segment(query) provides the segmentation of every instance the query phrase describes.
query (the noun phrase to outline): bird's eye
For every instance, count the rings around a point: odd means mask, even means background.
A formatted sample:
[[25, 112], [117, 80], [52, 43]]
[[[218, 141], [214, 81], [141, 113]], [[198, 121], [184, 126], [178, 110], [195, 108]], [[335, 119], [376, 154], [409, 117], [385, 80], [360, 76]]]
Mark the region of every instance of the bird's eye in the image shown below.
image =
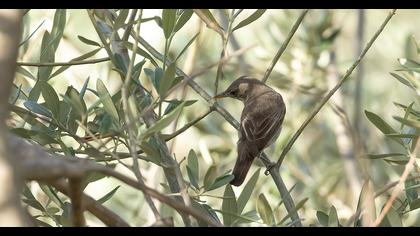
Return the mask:
[[233, 96], [236, 96], [238, 91], [236, 90], [233, 90], [233, 92], [232, 90], [230, 94]]

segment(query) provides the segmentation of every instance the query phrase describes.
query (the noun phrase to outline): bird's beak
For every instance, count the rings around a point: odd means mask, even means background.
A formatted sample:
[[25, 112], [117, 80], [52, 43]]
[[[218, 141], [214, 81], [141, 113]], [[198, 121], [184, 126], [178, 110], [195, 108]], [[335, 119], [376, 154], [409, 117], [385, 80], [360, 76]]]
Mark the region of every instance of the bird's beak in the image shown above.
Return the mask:
[[221, 93], [217, 95], [216, 95], [212, 98], [217, 99], [227, 97], [226, 92], [222, 92], [224, 93]]

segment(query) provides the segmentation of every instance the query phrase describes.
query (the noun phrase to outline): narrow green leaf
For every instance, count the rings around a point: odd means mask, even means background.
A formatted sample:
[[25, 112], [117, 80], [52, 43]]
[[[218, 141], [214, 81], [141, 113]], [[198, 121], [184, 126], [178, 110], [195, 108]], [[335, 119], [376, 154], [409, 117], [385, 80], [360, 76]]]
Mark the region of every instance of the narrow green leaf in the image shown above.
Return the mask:
[[216, 179], [217, 175], [217, 171], [216, 166], [213, 165], [209, 167], [205, 175], [203, 183], [205, 190], [207, 190], [214, 181]]
[[218, 188], [223, 186], [227, 184], [232, 180], [233, 180], [234, 176], [230, 174], [222, 176], [221, 176], [215, 179], [215, 180], [209, 187], [205, 189], [206, 191], [210, 191]]
[[12, 128], [14, 129], [10, 129], [10, 132], [18, 136], [26, 139], [30, 139], [31, 137], [32, 136], [36, 134], [37, 132], [32, 130], [28, 130], [24, 128]]
[[102, 204], [109, 200], [116, 192], [120, 187], [121, 186], [118, 186], [116, 187], [108, 193], [104, 195], [104, 196], [97, 200], [98, 203]]
[[117, 30], [123, 26], [125, 21], [127, 18], [129, 11], [129, 9], [121, 9], [117, 17], [114, 22], [114, 30]]
[[415, 90], [415, 88], [412, 83], [403, 77], [395, 73], [391, 73], [393, 72], [389, 73], [400, 82], [409, 87], [410, 88]]
[[63, 203], [59, 198], [56, 192], [54, 191], [57, 191], [53, 189], [49, 186], [45, 184], [38, 183], [38, 184], [40, 188], [48, 197], [50, 199], [56, 204], [61, 207]]
[[401, 218], [397, 211], [392, 207], [391, 207], [386, 215], [385, 219], [382, 221], [380, 226], [385, 227], [401, 227], [403, 226]]
[[[230, 226], [236, 227], [236, 225], [242, 222], [254, 222], [261, 223], [257, 221], [260, 219], [254, 210], [255, 214], [252, 212], [251, 212], [248, 214], [252, 216], [251, 217], [247, 215], [239, 215], [235, 213], [229, 212], [228, 212], [221, 210], [214, 209], [215, 212], [219, 212], [223, 214], [222, 215], [230, 216], [233, 220]], [[256, 217], [257, 219], [257, 220], [255, 219]]]
[[160, 81], [159, 90], [159, 94], [162, 98], [163, 97], [167, 94], [166, 93], [172, 85], [175, 77], [176, 68], [176, 64], [175, 63], [171, 63], [173, 64], [169, 65], [167, 69], [166, 69], [162, 78]]
[[[97, 48], [87, 53], [75, 58], [71, 59], [70, 62], [72, 62], [83, 61], [83, 60], [91, 57], [98, 53], [101, 49], [102, 48]], [[50, 79], [58, 75], [63, 72], [69, 68], [71, 67], [69, 66], [62, 66], [53, 73], [49, 78]]]
[[163, 114], [164, 115], [168, 114], [170, 112], [177, 107], [183, 102], [185, 102], [184, 108], [185, 107], [192, 105], [199, 100], [188, 100], [184, 101], [175, 99], [170, 101], [169, 100], [169, 104], [166, 108]]
[[[237, 204], [235, 195], [231, 186], [232, 185], [226, 185], [226, 187], [224, 193], [224, 198], [222, 204], [222, 211], [225, 212], [234, 213], [232, 214], [237, 214]], [[223, 215], [223, 222], [225, 226], [231, 226], [235, 218], [230, 215], [225, 213], [221, 215]]]
[[96, 85], [97, 91], [100, 97], [100, 99], [103, 105], [106, 112], [110, 115], [114, 122], [118, 124], [119, 122], [119, 116], [116, 108], [107, 89], [103, 83], [102, 80], [98, 79]]
[[60, 113], [59, 112], [59, 99], [57, 94], [50, 84], [44, 81], [40, 81], [41, 90], [43, 98], [44, 98], [46, 107], [51, 111], [54, 118], [58, 119]]
[[193, 13], [193, 10], [191, 9], [185, 9], [182, 13], [177, 22], [175, 26], [174, 32], [176, 32], [180, 30], [188, 21], [191, 17]]
[[53, 50], [54, 54], [57, 49], [63, 35], [66, 21], [66, 9], [57, 9], [54, 16], [53, 25], [51, 32], [51, 35], [54, 39], [52, 43]]
[[22, 199], [23, 202], [32, 207], [42, 212], [45, 212], [45, 210], [43, 206], [41, 205], [39, 201], [31, 199]]
[[416, 198], [418, 199], [413, 200], [410, 205], [410, 211], [415, 210], [419, 208], [420, 208], [420, 198]]
[[176, 58], [175, 61], [176, 62], [188, 48], [194, 41], [198, 36], [201, 33], [199, 32], [197, 33], [196, 33], [186, 45], [181, 51]]
[[339, 226], [339, 222], [337, 213], [336, 208], [332, 205], [330, 209], [329, 215], [328, 218], [328, 227], [337, 227]]
[[238, 207], [238, 214], [241, 214], [243, 210], [248, 202], [259, 178], [260, 168], [256, 170], [243, 189], [240, 195], [239, 195], [237, 203]]
[[268, 225], [268, 226], [272, 226], [274, 223], [274, 217], [273, 212], [264, 194], [262, 193], [261, 193], [258, 198], [257, 204], [256, 209], [257, 207], [257, 211], [264, 223]]
[[[365, 113], [367, 117], [370, 121], [372, 123], [380, 130], [385, 134], [398, 133], [389, 125], [379, 116], [373, 113], [366, 110], [365, 109]], [[403, 144], [402, 140], [398, 138], [394, 138], [392, 139], [401, 144]]]
[[35, 76], [33, 75], [27, 70], [20, 66], [17, 66], [16, 68], [16, 72], [21, 74], [35, 81], [37, 80]]
[[156, 133], [159, 132], [169, 125], [178, 115], [181, 111], [184, 106], [185, 103], [183, 103], [180, 105], [175, 109], [164, 117], [157, 121], [152, 127], [148, 128], [145, 132], [140, 135], [140, 140], [144, 140]]
[[162, 12], [162, 26], [164, 33], [166, 39], [168, 39], [172, 33], [174, 29], [176, 17], [176, 9], [163, 9]]
[[25, 44], [25, 43], [29, 41], [29, 40], [43, 24], [45, 21], [44, 19], [33, 32], [24, 40], [20, 43], [19, 43], [18, 47], [20, 47]]
[[402, 156], [407, 156], [406, 154], [400, 153], [388, 153], [384, 154], [367, 154], [367, 157], [371, 159], [380, 159], [389, 157]]
[[[139, 47], [137, 47], [136, 52], [136, 54], [138, 54], [143, 57], [147, 59], [156, 67], [158, 67], [158, 65], [151, 55], [146, 51], [142, 49]], [[133, 43], [129, 42], [123, 42], [123, 45], [127, 47], [127, 49], [131, 50], [132, 51], [134, 47]]]
[[403, 117], [393, 116], [393, 118], [401, 123], [405, 124], [405, 125], [413, 127], [417, 129], [420, 129], [420, 121], [415, 120], [411, 119], [404, 119]]
[[209, 24], [213, 24], [219, 30], [218, 33], [219, 33], [223, 32], [223, 28], [220, 25], [216, 20], [212, 14], [209, 9], [197, 9], [193, 11], [201, 12], [204, 15], [205, 19], [205, 21], [208, 27], [209, 27]]
[[187, 160], [188, 162], [187, 167], [188, 175], [192, 185], [197, 189], [199, 189], [198, 183], [199, 175], [199, 165], [198, 161], [197, 156], [193, 149], [192, 148], [189, 152]]
[[249, 24], [255, 21], [263, 15], [266, 10], [267, 9], [258, 9], [251, 15], [247, 18], [242, 21], [232, 29], [232, 32]]
[[79, 93], [80, 99], [84, 100], [83, 99], [85, 94], [90, 78], [89, 76], [85, 81], [81, 90], [80, 91], [80, 95]]
[[80, 35], [77, 36], [80, 41], [88, 45], [102, 47], [100, 46], [102, 45], [97, 42], [86, 38]]
[[283, 220], [282, 218], [277, 225], [281, 225], [282, 224], [288, 219], [291, 217], [291, 212], [295, 212], [301, 209], [307, 201], [310, 198], [305, 198], [303, 199], [297, 203], [295, 207], [284, 217], [283, 216]]
[[152, 145], [147, 142], [141, 142], [140, 147], [143, 151], [147, 154], [146, 159], [151, 162], [159, 166], [161, 166], [161, 160], [160, 158], [159, 151], [154, 148], [153, 145]]
[[317, 214], [317, 218], [320, 224], [323, 226], [327, 227], [328, 225], [328, 220], [329, 218], [327, 214], [321, 211], [317, 211], [316, 216]]
[[387, 137], [400, 138], [415, 139], [419, 137], [419, 135], [415, 134], [386, 134]]
[[366, 110], [365, 109], [365, 113], [367, 117], [377, 128], [381, 130], [384, 134], [397, 133], [393, 128], [389, 125], [379, 116], [373, 113]]
[[420, 112], [413, 109], [414, 108], [408, 109], [408, 106], [406, 106], [402, 104], [395, 102], [393, 102], [395, 106], [400, 107], [398, 108], [403, 108], [405, 112], [406, 111], [409, 110], [410, 114], [416, 116], [418, 118], [420, 118]]
[[52, 113], [48, 109], [41, 105], [40, 105], [34, 101], [28, 100], [24, 102], [24, 106], [29, 110], [37, 114], [38, 114], [51, 118], [53, 117]]
[[[54, 57], [54, 55], [55, 51], [52, 44], [50, 43], [51, 39], [51, 36], [48, 31], [45, 31], [41, 42], [41, 46], [40, 61], [42, 63], [54, 62], [55, 55]], [[37, 80], [48, 80], [53, 68], [51, 67], [39, 67], [38, 69]]]
[[256, 210], [252, 210], [252, 211], [247, 212], [239, 216], [240, 215], [233, 215], [238, 218], [233, 222], [233, 226], [234, 224], [235, 226], [242, 223], [249, 223], [253, 222], [256, 223], [260, 223], [260, 218], [257, 213]]

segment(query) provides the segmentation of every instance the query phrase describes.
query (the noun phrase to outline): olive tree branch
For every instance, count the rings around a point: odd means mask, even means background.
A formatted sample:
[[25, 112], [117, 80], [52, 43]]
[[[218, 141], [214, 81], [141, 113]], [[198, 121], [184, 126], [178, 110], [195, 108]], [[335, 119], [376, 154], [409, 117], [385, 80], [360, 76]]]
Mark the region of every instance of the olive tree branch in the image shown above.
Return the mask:
[[290, 140], [285, 147], [282, 152], [276, 164], [276, 167], [278, 170], [280, 166], [286, 155], [290, 150], [293, 145], [297, 139], [307, 126], [313, 119], [318, 113], [321, 109], [328, 101], [341, 86], [350, 76], [353, 71], [364, 57], [367, 52], [381, 33], [396, 11], [394, 8], [388, 15], [382, 24], [367, 44], [357, 60], [353, 64], [346, 72], [341, 79], [328, 93], [321, 101], [319, 104], [312, 112], [309, 116], [303, 123]]
[[65, 66], [81, 65], [88, 64], [93, 64], [108, 61], [111, 59], [108, 57], [104, 57], [102, 58], [87, 60], [78, 61], [60, 62], [43, 63], [39, 62], [40, 63], [34, 62], [17, 62], [17, 65], [20, 66], [42, 67], [46, 67]]
[[180, 202], [157, 191], [145, 185], [108, 167], [100, 165], [92, 161], [84, 159], [85, 160], [72, 157], [55, 154], [51, 154], [43, 150], [40, 146], [32, 144], [20, 138], [18, 138], [13, 135], [8, 135], [8, 145], [11, 150], [14, 150], [13, 157], [16, 161], [19, 169], [26, 180], [46, 181], [48, 183], [64, 177], [71, 178], [75, 178], [86, 175], [93, 172], [101, 173], [107, 176], [113, 177], [130, 186], [141, 191], [146, 195], [149, 195], [163, 203], [164, 203], [180, 212], [190, 215], [198, 219], [203, 221], [212, 226], [222, 226], [193, 207], [188, 207]]
[[[190, 87], [206, 101], [230, 124], [236, 129], [239, 130], [239, 122], [224, 108], [219, 104], [200, 86], [185, 73], [181, 69], [177, 68], [176, 71], [177, 75], [184, 77], [184, 81], [186, 81]], [[291, 216], [292, 220], [296, 226], [301, 226], [300, 219], [295, 209], [295, 205], [280, 175], [274, 174], [274, 178], [272, 173], [272, 177], [285, 203], [285, 207], [288, 212]], [[163, 56], [146, 41], [142, 38], [140, 38], [140, 44], [150, 53], [156, 58], [161, 61], [163, 61]], [[262, 153], [261, 157], [262, 157], [263, 162], [267, 168], [273, 165], [275, 163], [271, 163], [265, 153]], [[269, 172], [274, 173], [274, 168]]]
[[302, 22], [309, 9], [304, 9], [296, 21], [288, 35], [282, 45], [279, 49], [277, 53], [273, 59], [270, 65], [267, 69], [262, 79], [262, 80], [264, 83], [266, 82], [274, 67], [277, 62], [287, 47], [291, 39], [292, 38]]
[[403, 189], [404, 184], [409, 174], [414, 167], [414, 164], [416, 160], [416, 156], [418, 155], [418, 151], [420, 147], [420, 139], [417, 139], [417, 141], [414, 150], [410, 153], [410, 157], [409, 161], [405, 166], [405, 167], [404, 171], [399, 180], [397, 185], [396, 186], [393, 190], [390, 198], [386, 203], [383, 209], [378, 217], [372, 224], [371, 226], [375, 227], [379, 226], [382, 221], [392, 206], [393, 203]]

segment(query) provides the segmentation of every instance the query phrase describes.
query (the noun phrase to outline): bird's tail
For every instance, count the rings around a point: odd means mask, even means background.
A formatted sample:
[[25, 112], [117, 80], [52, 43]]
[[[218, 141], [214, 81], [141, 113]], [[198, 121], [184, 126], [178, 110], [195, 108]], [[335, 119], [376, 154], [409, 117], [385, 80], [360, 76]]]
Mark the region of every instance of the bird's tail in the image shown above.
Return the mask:
[[234, 175], [234, 179], [229, 183], [235, 186], [240, 186], [244, 181], [251, 166], [254, 159], [258, 154], [257, 152], [254, 152], [250, 146], [246, 145], [242, 145], [238, 144], [238, 157], [236, 162], [232, 173]]

